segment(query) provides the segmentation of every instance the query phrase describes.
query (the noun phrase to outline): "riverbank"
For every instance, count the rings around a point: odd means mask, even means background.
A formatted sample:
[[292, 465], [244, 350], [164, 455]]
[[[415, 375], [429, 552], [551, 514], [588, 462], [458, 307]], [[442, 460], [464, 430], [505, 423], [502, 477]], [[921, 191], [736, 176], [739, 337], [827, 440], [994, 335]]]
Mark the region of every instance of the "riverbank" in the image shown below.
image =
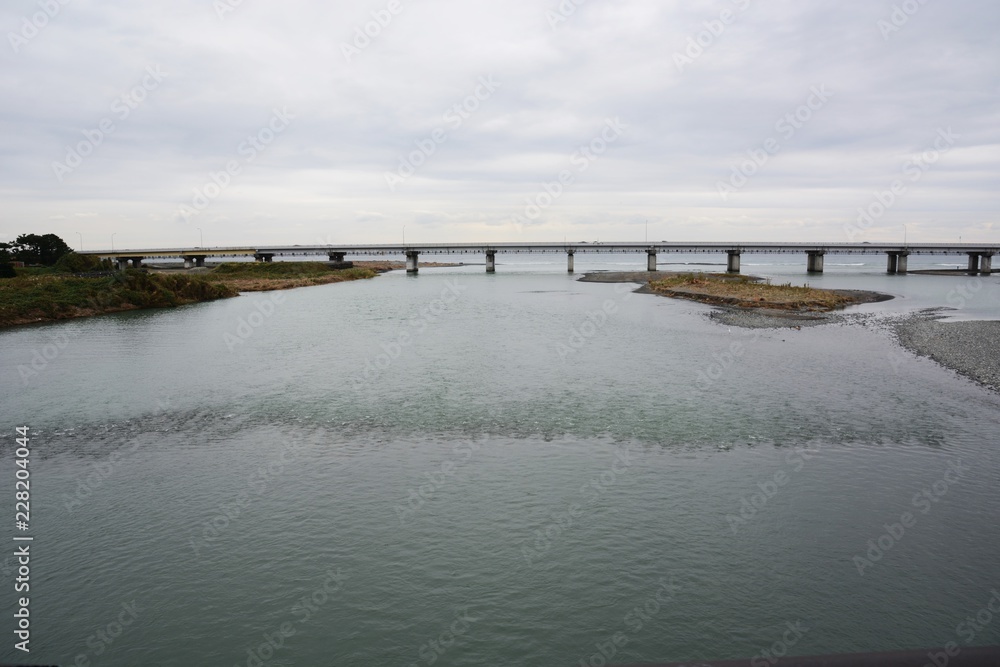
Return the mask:
[[1000, 358], [996, 351], [996, 342], [1000, 334], [1000, 321], [941, 321], [940, 316], [933, 312], [926, 312], [907, 319], [895, 325], [894, 332], [899, 343], [917, 355], [931, 358], [938, 363], [996, 391], [1000, 391]]
[[99, 277], [77, 277], [57, 274], [25, 275], [0, 281], [0, 327], [55, 321], [147, 308], [167, 308], [237, 296], [239, 292], [231, 286], [207, 281], [201, 278], [180, 275], [156, 276], [138, 271], [127, 271]]
[[89, 277], [83, 277], [57, 273], [40, 273], [28, 270], [14, 278], [0, 280], [0, 327], [49, 322], [149, 308], [171, 308], [189, 304], [238, 296], [242, 292], [271, 291], [373, 278], [380, 273], [395, 269], [386, 262], [372, 262], [367, 266], [340, 269], [322, 262], [289, 262], [285, 263], [229, 263], [189, 270], [160, 267], [142, 271], [133, 270]]
[[350, 268], [341, 268], [321, 262], [276, 262], [272, 263], [223, 263], [203, 274], [203, 280], [242, 292], [274, 291], [373, 278], [380, 273], [391, 269], [382, 269], [354, 266]]

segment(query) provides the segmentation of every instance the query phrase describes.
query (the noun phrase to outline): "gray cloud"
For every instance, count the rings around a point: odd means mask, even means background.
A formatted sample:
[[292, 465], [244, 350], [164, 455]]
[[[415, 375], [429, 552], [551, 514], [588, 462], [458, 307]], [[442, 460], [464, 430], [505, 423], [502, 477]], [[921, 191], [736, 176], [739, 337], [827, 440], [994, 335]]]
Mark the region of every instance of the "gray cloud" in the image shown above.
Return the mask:
[[[89, 247], [106, 247], [114, 231], [117, 246], [190, 244], [200, 226], [210, 244], [398, 241], [403, 224], [411, 242], [447, 240], [639, 239], [648, 218], [651, 237], [679, 240], [844, 240], [844, 225], [902, 174], [906, 161], [932, 147], [940, 128], [961, 136], [862, 238], [894, 240], [905, 223], [911, 240], [996, 239], [997, 229], [999, 6], [985, 0], [869, 2], [579, 0], [536, 2], [477, 3], [454, 0], [399, 1], [393, 16], [388, 0], [334, 6], [312, 0], [276, 4], [245, 0], [221, 17], [212, 2], [153, 3], [16, 0], [0, 9], [5, 44], [0, 49], [0, 197], [0, 234], [53, 231], [72, 241], [80, 231]], [[572, 170], [575, 181], [528, 226], [510, 222], [562, 170]], [[725, 199], [717, 185], [770, 138], [781, 148]], [[52, 168], [107, 118], [115, 127], [61, 182]], [[204, 209], [186, 217], [177, 212], [234, 160], [241, 169]], [[582, 171], [573, 158], [616, 117], [628, 128]], [[438, 128], [445, 138], [393, 192], [385, 181]], [[295, 117], [250, 161], [240, 146], [266, 128], [275, 110], [287, 108]], [[492, 76], [501, 85], [456, 124], [453, 108], [475, 93], [480, 77]], [[777, 125], [822, 86], [833, 95], [798, 126]], [[141, 84], [152, 66], [166, 74], [123, 118], [122, 101]], [[35, 36], [23, 39], [24, 19], [58, 6]], [[358, 39], [367, 24], [376, 37]]]

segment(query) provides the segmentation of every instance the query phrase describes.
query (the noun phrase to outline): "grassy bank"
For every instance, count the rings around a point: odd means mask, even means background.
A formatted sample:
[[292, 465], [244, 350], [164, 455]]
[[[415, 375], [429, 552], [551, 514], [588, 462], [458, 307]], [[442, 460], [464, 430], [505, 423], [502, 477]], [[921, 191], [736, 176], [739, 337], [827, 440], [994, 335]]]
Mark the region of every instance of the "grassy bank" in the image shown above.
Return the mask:
[[127, 271], [99, 277], [75, 277], [52, 268], [18, 268], [17, 277], [0, 280], [0, 327], [75, 318], [145, 308], [168, 308], [193, 303], [237, 296], [240, 292], [269, 291], [371, 278], [380, 272], [372, 268], [334, 269], [322, 262], [283, 263], [224, 263], [209, 272], [192, 275], [179, 271]]
[[66, 319], [144, 308], [168, 308], [186, 304], [235, 296], [238, 291], [228, 286], [185, 275], [151, 275], [134, 270], [96, 278], [84, 278], [27, 271], [23, 275], [19, 269], [17, 277], [0, 280], [0, 326]]
[[687, 273], [672, 275], [649, 282], [648, 286], [651, 291], [669, 296], [694, 300], [708, 303], [748, 308], [764, 308], [803, 311], [828, 311], [859, 303], [860, 299], [853, 295], [830, 290], [793, 286], [789, 284], [775, 285], [745, 276], [721, 274], [697, 274]]
[[227, 263], [221, 264], [203, 276], [213, 284], [224, 285], [241, 292], [278, 290], [372, 278], [379, 274], [377, 270], [370, 268], [334, 269], [322, 262], [274, 262], [268, 263], [257, 262], [253, 263]]

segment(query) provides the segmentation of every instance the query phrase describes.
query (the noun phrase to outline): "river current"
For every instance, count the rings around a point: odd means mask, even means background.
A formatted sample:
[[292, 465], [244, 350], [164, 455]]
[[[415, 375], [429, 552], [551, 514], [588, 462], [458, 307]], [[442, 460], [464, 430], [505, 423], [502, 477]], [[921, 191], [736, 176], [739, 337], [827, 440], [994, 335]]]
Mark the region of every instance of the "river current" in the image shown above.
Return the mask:
[[[480, 265], [386, 274], [372, 280], [260, 294], [169, 310], [136, 312], [0, 331], [0, 485], [9, 501], [8, 547], [1, 553], [4, 618], [0, 662], [48, 662], [66, 665], [597, 665], [763, 656], [765, 651], [810, 654], [1000, 643], [1000, 618], [976, 621], [1000, 589], [999, 395], [897, 346], [887, 323], [916, 310], [943, 306], [954, 319], [1000, 319], [1000, 277], [887, 276], [883, 258], [827, 258], [825, 275], [805, 276], [805, 256], [744, 256], [743, 271], [800, 284], [884, 291], [898, 298], [849, 309], [847, 321], [813, 328], [746, 330], [713, 323], [706, 305], [632, 293], [635, 286], [581, 283], [565, 273], [564, 256], [500, 256], [495, 276]], [[29, 426], [31, 457], [31, 654], [16, 650], [15, 438], [17, 426]], [[576, 256], [577, 270], [641, 270], [646, 256]], [[910, 270], [958, 260], [910, 258]], [[660, 262], [703, 262], [703, 256], [677, 256]]]

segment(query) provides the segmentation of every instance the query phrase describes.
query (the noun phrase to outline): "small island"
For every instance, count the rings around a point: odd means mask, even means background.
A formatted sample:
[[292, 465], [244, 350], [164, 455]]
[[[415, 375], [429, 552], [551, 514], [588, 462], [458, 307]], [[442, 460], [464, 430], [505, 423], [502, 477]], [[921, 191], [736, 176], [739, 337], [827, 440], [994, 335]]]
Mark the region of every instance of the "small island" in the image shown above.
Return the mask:
[[856, 290], [835, 290], [785, 284], [772, 284], [770, 280], [752, 276], [719, 273], [643, 272], [602, 272], [586, 274], [580, 282], [635, 282], [643, 285], [638, 292], [689, 300], [742, 311], [753, 311], [769, 317], [783, 317], [787, 319], [809, 319], [822, 322], [823, 314], [854, 305], [890, 300], [892, 296], [875, 292]]

